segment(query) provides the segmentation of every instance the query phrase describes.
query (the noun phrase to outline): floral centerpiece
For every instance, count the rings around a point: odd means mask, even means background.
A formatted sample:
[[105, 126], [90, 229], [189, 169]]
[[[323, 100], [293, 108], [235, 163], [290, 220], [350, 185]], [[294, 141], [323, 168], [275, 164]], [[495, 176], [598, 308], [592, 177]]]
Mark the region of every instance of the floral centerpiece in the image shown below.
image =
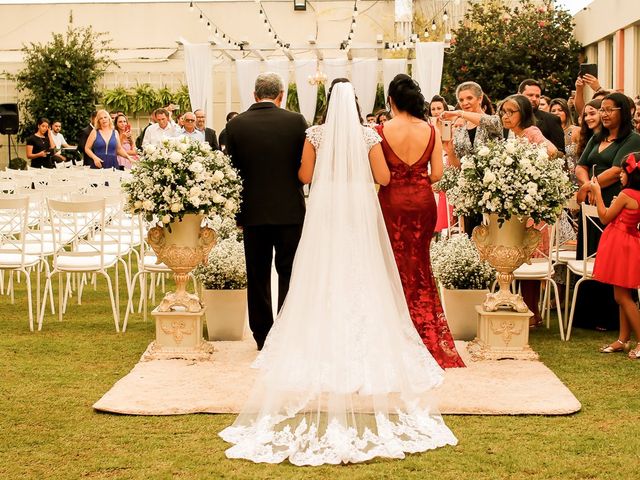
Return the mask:
[[469, 237], [465, 234], [456, 234], [447, 239], [432, 243], [431, 250], [431, 263], [434, 276], [442, 286], [448, 289], [486, 289], [495, 278], [495, 271], [487, 262], [482, 260], [476, 247]]
[[453, 188], [454, 188], [457, 183], [459, 174], [459, 169], [452, 165], [446, 165], [443, 170], [443, 174], [440, 180], [432, 185], [433, 190], [436, 192], [447, 192]]
[[166, 225], [180, 220], [187, 214], [233, 216], [239, 209], [241, 189], [241, 181], [236, 170], [231, 165], [229, 157], [218, 151], [212, 151], [208, 143], [194, 141], [184, 135], [178, 138], [166, 139], [158, 146], [151, 144], [145, 145], [139, 162], [134, 163], [131, 171], [132, 179], [122, 185], [127, 195], [126, 209], [132, 214], [142, 213], [147, 221], [157, 220]]
[[573, 192], [573, 187], [564, 168], [564, 160], [560, 158], [550, 158], [545, 147], [514, 139], [491, 142], [480, 148], [473, 154], [462, 157], [460, 171], [454, 186], [446, 191], [457, 215], [488, 214], [496, 214], [500, 222], [508, 220], [513, 216], [525, 218], [530, 217], [536, 222], [554, 223]]

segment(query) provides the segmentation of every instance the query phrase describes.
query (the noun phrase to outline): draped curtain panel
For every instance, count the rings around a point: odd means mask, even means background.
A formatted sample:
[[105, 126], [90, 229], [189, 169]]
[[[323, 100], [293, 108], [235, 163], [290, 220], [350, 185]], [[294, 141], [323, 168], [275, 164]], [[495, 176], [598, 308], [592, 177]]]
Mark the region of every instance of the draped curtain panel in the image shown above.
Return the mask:
[[352, 81], [358, 100], [361, 110], [362, 115], [365, 116], [373, 111], [379, 74], [378, 69], [378, 59], [353, 58], [351, 71]]
[[313, 123], [317, 99], [317, 85], [311, 85], [308, 80], [309, 77], [314, 75], [316, 71], [317, 60], [294, 60], [295, 74], [295, 82], [296, 84], [300, 111], [309, 124]]
[[382, 61], [383, 81], [385, 101], [388, 94], [388, 88], [389, 84], [397, 74], [403, 73], [407, 73], [407, 59], [383, 59]]
[[246, 59], [235, 60], [238, 85], [238, 90], [240, 99], [241, 109], [243, 111], [247, 110], [254, 102], [255, 104], [254, 93], [255, 81], [260, 72], [261, 62], [258, 60]]
[[413, 72], [413, 77], [419, 84], [426, 101], [430, 101], [433, 96], [440, 93], [443, 68], [444, 49], [445, 45], [443, 42], [420, 42], [416, 44], [416, 57]]
[[281, 104], [281, 108], [286, 108], [286, 104], [288, 91], [288, 87], [290, 82], [290, 64], [289, 60], [283, 60], [281, 59], [277, 60], [265, 60], [265, 72], [272, 72], [276, 73], [280, 75], [283, 81], [284, 87], [284, 92], [283, 99]]
[[213, 98], [212, 67], [213, 67], [210, 43], [192, 44], [182, 40], [185, 56], [185, 72], [187, 84], [192, 110], [203, 109], [207, 115], [208, 121], [211, 122], [213, 118]]
[[348, 78], [347, 70], [348, 60], [345, 58], [341, 58], [339, 59], [327, 59], [322, 62], [322, 68], [324, 72], [327, 76], [327, 85], [326, 83], [327, 93], [332, 81], [337, 78]]

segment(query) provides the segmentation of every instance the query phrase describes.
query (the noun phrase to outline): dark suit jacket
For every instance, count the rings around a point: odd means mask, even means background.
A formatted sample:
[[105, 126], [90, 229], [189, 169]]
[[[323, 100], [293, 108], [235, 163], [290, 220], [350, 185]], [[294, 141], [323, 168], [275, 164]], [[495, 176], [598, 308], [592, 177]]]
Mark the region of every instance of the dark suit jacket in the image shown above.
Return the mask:
[[291, 225], [300, 224], [304, 221], [305, 207], [302, 186], [297, 174], [300, 165], [307, 124], [303, 116], [278, 107], [273, 102], [260, 102], [254, 104], [246, 111], [233, 118], [226, 126], [227, 136], [226, 152], [231, 156], [232, 164], [239, 169], [243, 181], [242, 204], [237, 218], [240, 225], [244, 226], [267, 225]]
[[541, 131], [545, 138], [555, 145], [562, 153], [565, 153], [565, 149], [564, 132], [559, 117], [544, 111], [536, 110], [534, 113], [537, 122], [536, 124]]
[[210, 128], [206, 127], [205, 130], [205, 141], [210, 145], [212, 150], [218, 150], [220, 149], [216, 138], [216, 134], [214, 130]]
[[83, 165], [93, 165], [93, 160], [85, 154], [85, 149], [86, 143], [89, 136], [93, 129], [92, 125], [87, 125], [84, 129], [79, 132], [77, 140], [78, 150], [81, 154], [83, 159]]

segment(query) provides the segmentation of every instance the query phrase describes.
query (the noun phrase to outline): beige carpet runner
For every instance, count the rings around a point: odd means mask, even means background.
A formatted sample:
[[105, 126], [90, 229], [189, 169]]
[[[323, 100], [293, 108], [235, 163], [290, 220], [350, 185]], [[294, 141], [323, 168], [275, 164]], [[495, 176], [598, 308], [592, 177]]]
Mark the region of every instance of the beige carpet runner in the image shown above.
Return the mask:
[[[241, 342], [215, 342], [213, 361], [203, 362], [192, 362], [184, 360], [159, 360], [139, 362], [130, 373], [116, 383], [93, 407], [100, 411], [137, 415], [169, 415], [199, 413], [238, 413], [254, 380], [255, 370], [249, 368], [257, 353], [252, 338]], [[540, 361], [509, 360], [473, 362], [466, 353], [466, 342], [455, 342], [468, 368], [446, 370], [444, 383], [437, 391], [439, 409], [444, 414], [506, 415], [531, 414], [556, 415], [570, 414], [580, 410], [581, 404], [562, 382]]]

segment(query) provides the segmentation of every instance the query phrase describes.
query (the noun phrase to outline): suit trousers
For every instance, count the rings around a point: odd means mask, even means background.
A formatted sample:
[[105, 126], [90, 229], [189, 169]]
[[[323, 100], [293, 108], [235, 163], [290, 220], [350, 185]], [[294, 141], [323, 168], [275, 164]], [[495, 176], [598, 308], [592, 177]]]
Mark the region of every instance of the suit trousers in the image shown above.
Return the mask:
[[273, 316], [271, 287], [271, 268], [275, 249], [275, 265], [278, 276], [278, 313], [288, 292], [293, 262], [302, 231], [302, 224], [295, 225], [267, 225], [245, 226], [243, 230], [247, 276], [247, 288], [249, 323], [255, 340], [260, 350], [274, 322]]

